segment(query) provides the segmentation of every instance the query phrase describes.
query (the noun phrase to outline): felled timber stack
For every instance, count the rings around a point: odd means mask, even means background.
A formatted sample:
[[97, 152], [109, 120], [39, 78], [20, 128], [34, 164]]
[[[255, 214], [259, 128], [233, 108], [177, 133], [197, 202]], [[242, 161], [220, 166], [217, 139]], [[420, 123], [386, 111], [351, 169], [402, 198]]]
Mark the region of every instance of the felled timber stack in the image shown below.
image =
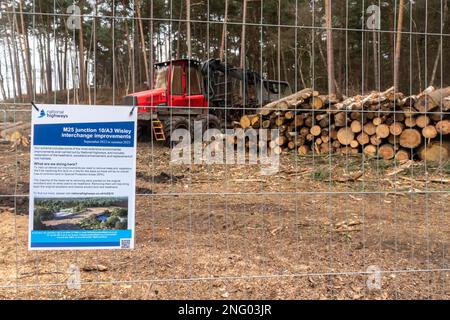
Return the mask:
[[256, 114], [243, 116], [238, 126], [244, 129], [279, 129], [280, 137], [270, 142], [271, 149], [277, 153], [294, 149], [303, 156], [311, 152], [318, 154], [330, 154], [334, 153], [349, 154], [363, 153], [368, 156], [378, 156], [387, 160], [394, 159], [402, 161], [418, 157], [423, 160], [434, 161], [445, 160], [450, 157], [450, 118], [448, 114], [450, 107], [450, 87], [437, 90], [430, 87], [418, 95], [405, 96], [391, 88], [383, 92], [373, 92], [367, 95], [360, 95], [346, 98], [340, 101], [333, 97], [325, 96], [311, 89], [305, 89], [282, 99], [270, 103], [260, 109]]
[[10, 143], [13, 146], [18, 146], [29, 147], [29, 139], [28, 137], [30, 133], [31, 127], [30, 123], [16, 122], [12, 123], [6, 123], [0, 124], [0, 142]]

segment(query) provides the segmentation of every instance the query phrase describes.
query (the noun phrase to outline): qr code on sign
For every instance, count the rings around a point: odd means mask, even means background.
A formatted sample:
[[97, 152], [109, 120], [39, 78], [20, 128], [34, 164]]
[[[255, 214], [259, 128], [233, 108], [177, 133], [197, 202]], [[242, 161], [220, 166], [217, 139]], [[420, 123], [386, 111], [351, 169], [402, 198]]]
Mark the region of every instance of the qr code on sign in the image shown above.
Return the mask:
[[120, 248], [123, 249], [129, 249], [131, 246], [131, 239], [121, 239], [120, 242]]

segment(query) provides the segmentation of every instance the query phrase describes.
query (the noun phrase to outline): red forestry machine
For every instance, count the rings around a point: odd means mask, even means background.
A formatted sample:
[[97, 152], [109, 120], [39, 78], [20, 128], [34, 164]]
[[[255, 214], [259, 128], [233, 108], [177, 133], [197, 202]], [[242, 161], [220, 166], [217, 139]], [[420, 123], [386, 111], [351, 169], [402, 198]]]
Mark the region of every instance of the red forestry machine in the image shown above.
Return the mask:
[[155, 140], [170, 144], [170, 136], [174, 130], [182, 128], [192, 131], [194, 121], [203, 121], [202, 129], [215, 128], [221, 129], [227, 127], [235, 121], [239, 121], [240, 117], [246, 112], [251, 112], [265, 104], [291, 94], [290, 83], [263, 79], [257, 72], [232, 67], [216, 59], [212, 59], [204, 62], [188, 59], [182, 59], [155, 64], [154, 81], [153, 89], [141, 92], [134, 93], [124, 97], [124, 104], [138, 107], [138, 140], [143, 141], [148, 140], [152, 135]]

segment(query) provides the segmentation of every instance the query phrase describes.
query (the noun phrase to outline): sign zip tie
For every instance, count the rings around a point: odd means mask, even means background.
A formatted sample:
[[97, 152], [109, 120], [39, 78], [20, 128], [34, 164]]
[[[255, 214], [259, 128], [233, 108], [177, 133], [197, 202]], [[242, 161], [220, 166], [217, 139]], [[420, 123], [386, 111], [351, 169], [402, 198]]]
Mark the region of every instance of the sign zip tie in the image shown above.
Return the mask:
[[39, 112], [40, 110], [39, 109], [34, 102], [35, 101], [31, 101], [31, 105], [33, 106], [35, 110]]
[[133, 106], [131, 110], [130, 111], [129, 116], [132, 116], [136, 107], [136, 105], [134, 101], [133, 102]]

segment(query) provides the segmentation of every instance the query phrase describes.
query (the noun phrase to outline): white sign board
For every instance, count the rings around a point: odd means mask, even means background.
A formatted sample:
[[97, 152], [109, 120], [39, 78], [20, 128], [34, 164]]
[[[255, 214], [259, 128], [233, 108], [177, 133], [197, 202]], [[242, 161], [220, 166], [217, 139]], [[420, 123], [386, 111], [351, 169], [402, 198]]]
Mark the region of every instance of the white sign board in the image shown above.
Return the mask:
[[37, 105], [38, 110], [32, 109], [32, 128], [30, 164], [30, 207], [29, 249], [34, 250], [112, 249], [129, 249], [134, 248], [135, 204], [136, 140], [137, 110], [131, 113], [131, 107], [104, 106]]

